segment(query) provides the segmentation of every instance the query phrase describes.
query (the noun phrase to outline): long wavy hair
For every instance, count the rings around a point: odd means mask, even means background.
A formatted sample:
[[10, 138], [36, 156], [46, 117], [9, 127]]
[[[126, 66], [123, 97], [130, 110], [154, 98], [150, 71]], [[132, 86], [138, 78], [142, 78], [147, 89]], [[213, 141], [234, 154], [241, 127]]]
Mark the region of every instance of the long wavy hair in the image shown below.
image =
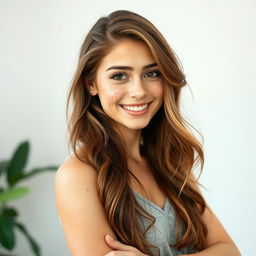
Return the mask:
[[[159, 248], [148, 242], [145, 235], [147, 231], [155, 222], [154, 216], [144, 210], [136, 200], [129, 184], [132, 176], [144, 192], [142, 185], [129, 169], [123, 138], [114, 127], [113, 120], [103, 111], [98, 96], [90, 96], [85, 81], [94, 81], [99, 63], [119, 41], [125, 38], [143, 41], [149, 48], [158, 66], [164, 80], [164, 97], [163, 104], [147, 126], [141, 132], [142, 140], [140, 151], [152, 168], [153, 175], [157, 183], [172, 202], [176, 216], [176, 243], [169, 246], [181, 249], [187, 246], [199, 251], [205, 248], [207, 229], [201, 218], [207, 204], [194, 185], [202, 185], [192, 176], [193, 166], [200, 164], [200, 176], [204, 165], [204, 156], [202, 145], [191, 132], [190, 127], [196, 130], [202, 138], [200, 133], [182, 117], [180, 109], [180, 100], [181, 90], [187, 83], [178, 58], [163, 36], [151, 22], [138, 14], [127, 10], [119, 10], [111, 13], [107, 16], [100, 18], [92, 27], [86, 36], [81, 48], [77, 69], [73, 77], [67, 100], [66, 113], [68, 124], [68, 145], [72, 147], [74, 153], [78, 159], [93, 166], [98, 174], [98, 192], [109, 223], [118, 240], [124, 243], [135, 247], [145, 254], [152, 255], [151, 247], [159, 252]], [[146, 230], [142, 232], [136, 218], [137, 214], [152, 221]], [[72, 109], [69, 114], [69, 108], [72, 99]]]

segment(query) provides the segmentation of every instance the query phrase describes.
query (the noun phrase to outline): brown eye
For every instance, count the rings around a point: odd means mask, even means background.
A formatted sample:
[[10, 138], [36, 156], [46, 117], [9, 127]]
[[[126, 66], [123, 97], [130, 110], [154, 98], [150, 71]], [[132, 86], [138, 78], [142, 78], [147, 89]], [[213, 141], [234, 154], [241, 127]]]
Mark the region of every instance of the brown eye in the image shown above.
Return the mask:
[[110, 78], [114, 80], [125, 80], [121, 78], [124, 78], [126, 74], [124, 73], [118, 73], [113, 75], [110, 77]]
[[161, 76], [161, 75], [160, 71], [156, 70], [152, 71], [150, 71], [146, 73], [147, 77], [154, 78]]

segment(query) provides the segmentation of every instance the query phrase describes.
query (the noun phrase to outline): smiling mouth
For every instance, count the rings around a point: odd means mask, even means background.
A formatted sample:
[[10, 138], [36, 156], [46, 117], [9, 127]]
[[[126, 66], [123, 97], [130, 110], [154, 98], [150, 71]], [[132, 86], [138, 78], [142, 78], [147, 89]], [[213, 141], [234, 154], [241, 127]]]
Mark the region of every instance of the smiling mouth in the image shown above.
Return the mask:
[[130, 111], [131, 111], [137, 112], [145, 110], [152, 102], [148, 102], [150, 103], [146, 103], [142, 105], [141, 104], [139, 105], [134, 105], [136, 104], [132, 105], [127, 105], [121, 104], [120, 106], [124, 109]]

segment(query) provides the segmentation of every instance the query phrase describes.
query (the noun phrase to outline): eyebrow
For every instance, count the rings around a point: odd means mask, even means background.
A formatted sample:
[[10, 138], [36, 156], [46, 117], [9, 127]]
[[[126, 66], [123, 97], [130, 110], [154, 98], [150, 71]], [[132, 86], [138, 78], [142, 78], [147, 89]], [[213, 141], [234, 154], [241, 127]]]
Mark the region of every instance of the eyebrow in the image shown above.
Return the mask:
[[[129, 66], [113, 66], [109, 67], [109, 68], [104, 71], [107, 71], [113, 69], [129, 70], [133, 70], [133, 68]], [[149, 68], [156, 66], [157, 66], [157, 63], [153, 63], [143, 66], [143, 70]]]

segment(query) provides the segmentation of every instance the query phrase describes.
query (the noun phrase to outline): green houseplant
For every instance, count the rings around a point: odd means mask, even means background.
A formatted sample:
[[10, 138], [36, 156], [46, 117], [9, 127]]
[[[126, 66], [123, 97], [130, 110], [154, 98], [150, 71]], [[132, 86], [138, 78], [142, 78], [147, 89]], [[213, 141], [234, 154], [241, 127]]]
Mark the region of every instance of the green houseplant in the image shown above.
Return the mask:
[[[58, 166], [49, 166], [45, 167], [35, 168], [29, 171], [25, 171], [25, 167], [27, 163], [28, 159], [29, 151], [30, 146], [28, 141], [24, 141], [18, 145], [13, 154], [9, 160], [1, 160], [0, 163], [0, 249], [3, 248], [6, 250], [10, 251], [14, 248], [16, 243], [16, 239], [14, 229], [17, 228], [27, 239], [32, 250], [34, 255], [41, 256], [40, 248], [38, 244], [32, 237], [29, 233], [24, 225], [18, 219], [18, 212], [16, 208], [8, 206], [7, 203], [10, 201], [15, 200], [24, 196], [30, 192], [28, 188], [23, 186], [16, 186], [19, 182], [38, 174], [47, 171], [56, 171], [58, 168]], [[0, 256], [8, 256], [6, 255], [0, 251]], [[6, 182], [5, 186], [2, 185], [4, 178]]]

